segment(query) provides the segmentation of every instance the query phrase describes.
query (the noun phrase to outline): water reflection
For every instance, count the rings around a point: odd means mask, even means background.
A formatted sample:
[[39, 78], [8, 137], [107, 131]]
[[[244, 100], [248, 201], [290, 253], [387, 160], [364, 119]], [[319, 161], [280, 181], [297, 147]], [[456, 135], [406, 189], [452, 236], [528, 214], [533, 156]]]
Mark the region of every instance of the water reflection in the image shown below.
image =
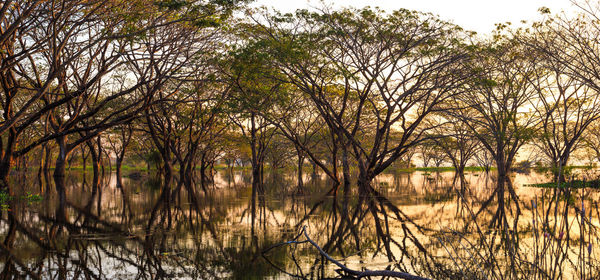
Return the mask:
[[314, 248], [306, 244], [280, 246], [262, 254], [264, 250], [276, 244], [294, 239], [301, 228], [306, 224], [308, 234], [327, 252], [352, 269], [388, 269], [437, 279], [568, 278], [589, 278], [597, 276], [598, 212], [596, 190], [573, 190], [556, 195], [552, 189], [536, 189], [522, 185], [543, 182], [547, 179], [543, 173], [516, 174], [513, 181], [519, 201], [507, 201], [520, 205], [519, 214], [507, 207], [509, 228], [500, 229], [491, 224], [500, 206], [493, 198], [495, 184], [493, 176], [483, 172], [469, 172], [463, 180], [457, 180], [452, 172], [430, 173], [425, 172], [385, 174], [377, 178], [373, 184], [375, 192], [366, 196], [351, 193], [326, 196], [331, 184], [325, 176], [311, 175], [304, 177], [303, 193], [312, 195], [299, 195], [295, 174], [278, 173], [267, 176], [264, 194], [252, 191], [250, 173], [237, 171], [217, 173], [207, 191], [180, 183], [176, 177], [170, 185], [146, 175], [123, 178], [120, 184], [113, 174], [106, 174], [97, 182], [83, 173], [71, 172], [63, 181], [23, 174], [13, 176], [13, 197], [39, 193], [43, 199], [40, 203], [17, 198], [8, 201], [0, 221], [1, 280], [21, 277], [63, 279], [113, 279], [206, 278], [261, 279], [269, 277], [277, 279], [339, 277], [336, 266], [324, 260]]

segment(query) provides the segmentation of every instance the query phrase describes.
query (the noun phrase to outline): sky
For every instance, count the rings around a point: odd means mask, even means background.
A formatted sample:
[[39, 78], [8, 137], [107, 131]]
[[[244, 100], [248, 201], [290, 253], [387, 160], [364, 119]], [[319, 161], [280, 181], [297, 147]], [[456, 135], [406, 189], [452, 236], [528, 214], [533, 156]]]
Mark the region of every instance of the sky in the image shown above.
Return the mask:
[[[542, 6], [550, 8], [552, 14], [564, 11], [571, 14], [578, 9], [568, 0], [445, 0], [377, 0], [373, 1], [359, 0], [353, 0], [337, 1], [328, 0], [324, 1], [335, 7], [354, 7], [361, 8], [365, 6], [378, 7], [387, 11], [403, 8], [436, 14], [445, 20], [450, 21], [468, 30], [475, 31], [479, 34], [488, 34], [493, 30], [496, 23], [512, 22], [514, 26], [520, 24], [521, 20], [533, 21], [540, 18], [538, 10]], [[291, 12], [301, 8], [322, 7], [320, 0], [258, 0], [252, 5], [272, 7], [283, 12]]]

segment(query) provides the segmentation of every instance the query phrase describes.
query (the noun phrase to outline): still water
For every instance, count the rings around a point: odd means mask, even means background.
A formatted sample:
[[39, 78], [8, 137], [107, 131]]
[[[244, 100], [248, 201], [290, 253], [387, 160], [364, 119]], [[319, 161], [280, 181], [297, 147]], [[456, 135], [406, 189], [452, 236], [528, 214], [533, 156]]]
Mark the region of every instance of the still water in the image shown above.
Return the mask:
[[[249, 172], [217, 172], [207, 194], [199, 187], [193, 190], [177, 183], [177, 178], [167, 187], [148, 175], [125, 178], [119, 187], [114, 174], [106, 174], [95, 187], [91, 183], [92, 179], [81, 172], [70, 172], [64, 187], [56, 186], [52, 180], [41, 180], [31, 175], [15, 175], [13, 179], [13, 199], [7, 200], [1, 211], [0, 228], [0, 279], [24, 278], [63, 279], [281, 279], [340, 277], [336, 265], [326, 260], [308, 243], [280, 243], [305, 238], [296, 236], [304, 227], [310, 238], [333, 257], [349, 268], [356, 270], [388, 269], [436, 279], [505, 279], [512, 278], [535, 279], [593, 279], [598, 277], [598, 192], [593, 189], [581, 189], [558, 193], [551, 189], [534, 188], [525, 185], [549, 181], [547, 175], [538, 173], [515, 174], [512, 178], [517, 200], [508, 194], [502, 205], [494, 198], [495, 178], [483, 172], [467, 172], [462, 186], [452, 172], [433, 173], [419, 172], [380, 175], [373, 184], [380, 197], [360, 196], [356, 193], [325, 196], [331, 185], [323, 176], [306, 174], [302, 191], [297, 188], [294, 173], [266, 174], [264, 195], [252, 196]], [[506, 223], [492, 223], [501, 206], [507, 216]], [[549, 203], [555, 196], [560, 202], [556, 208]], [[38, 194], [42, 199], [27, 199]]]

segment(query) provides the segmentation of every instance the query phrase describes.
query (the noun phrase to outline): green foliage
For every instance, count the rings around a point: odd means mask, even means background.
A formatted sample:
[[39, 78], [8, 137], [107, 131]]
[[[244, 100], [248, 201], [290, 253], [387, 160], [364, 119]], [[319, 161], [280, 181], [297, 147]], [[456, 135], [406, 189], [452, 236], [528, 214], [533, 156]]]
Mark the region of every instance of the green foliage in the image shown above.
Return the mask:
[[498, 83], [492, 79], [484, 78], [483, 79], [479, 79], [475, 81], [475, 83], [481, 86], [486, 87], [494, 87], [498, 85]]
[[162, 0], [158, 1], [153, 2], [157, 7], [161, 8], [165, 8], [171, 10], [178, 10], [184, 7], [185, 6], [190, 4], [190, 2], [189, 1], [181, 0]]
[[15, 197], [17, 196], [12, 196], [8, 193], [3, 191], [0, 191], [0, 209], [5, 210], [9, 210], [10, 208], [9, 202], [15, 200], [23, 201], [30, 205], [35, 202], [39, 202], [43, 200], [42, 196], [38, 194], [33, 194], [29, 192], [26, 192], [26, 194], [21, 196]]
[[145, 159], [148, 162], [158, 167], [162, 162], [162, 159], [160, 154], [158, 150], [152, 150], [146, 154]]
[[28, 191], [25, 195], [21, 196], [21, 199], [26, 201], [30, 204], [34, 202], [39, 202], [43, 200], [42, 196], [38, 194], [33, 194], [29, 192]]
[[272, 55], [267, 51], [268, 47], [268, 42], [264, 40], [252, 40], [245, 45], [236, 47], [230, 51], [231, 59], [223, 62], [229, 69], [234, 85], [234, 92], [232, 96], [228, 101], [228, 108], [237, 114], [248, 115], [260, 113], [264, 114], [276, 108], [284, 107], [291, 102], [289, 93], [290, 89], [289, 85], [284, 82], [284, 78], [282, 74], [272, 63], [273, 59]]
[[1, 191], [0, 192], [0, 208], [3, 210], [7, 210], [9, 207], [8, 203], [11, 199], [11, 197], [8, 193]]

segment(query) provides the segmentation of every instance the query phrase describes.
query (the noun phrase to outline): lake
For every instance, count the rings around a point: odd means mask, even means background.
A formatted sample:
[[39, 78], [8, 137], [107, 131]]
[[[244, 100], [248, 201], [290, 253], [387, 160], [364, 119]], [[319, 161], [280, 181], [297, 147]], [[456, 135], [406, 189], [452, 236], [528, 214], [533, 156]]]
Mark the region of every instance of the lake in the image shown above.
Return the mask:
[[[305, 174], [303, 189], [297, 189], [295, 172], [266, 173], [264, 194], [253, 195], [250, 172], [216, 172], [207, 194], [199, 187], [192, 189], [177, 184], [177, 178], [168, 186], [145, 174], [124, 178], [120, 187], [113, 173], [106, 172], [96, 187], [92, 185], [91, 172], [70, 171], [63, 186], [56, 186], [51, 177], [40, 180], [32, 174], [13, 174], [12, 179], [12, 196], [3, 202], [0, 223], [0, 278], [87, 279], [309, 279], [341, 277], [337, 266], [320, 255], [316, 247], [304, 241], [307, 236], [332, 257], [351, 270], [392, 270], [435, 279], [504, 279], [511, 278], [534, 279], [591, 279], [599, 276], [598, 249], [598, 192], [594, 189], [570, 189], [557, 192], [551, 188], [536, 188], [526, 185], [550, 181], [543, 173], [513, 174], [512, 179], [517, 200], [508, 193], [500, 204], [494, 193], [496, 185], [493, 173], [467, 172], [462, 186], [452, 172], [422, 172], [383, 174], [372, 184], [381, 196], [360, 196], [355, 190], [348, 194], [325, 195], [332, 185], [324, 175]], [[549, 204], [557, 197], [559, 204]]]

